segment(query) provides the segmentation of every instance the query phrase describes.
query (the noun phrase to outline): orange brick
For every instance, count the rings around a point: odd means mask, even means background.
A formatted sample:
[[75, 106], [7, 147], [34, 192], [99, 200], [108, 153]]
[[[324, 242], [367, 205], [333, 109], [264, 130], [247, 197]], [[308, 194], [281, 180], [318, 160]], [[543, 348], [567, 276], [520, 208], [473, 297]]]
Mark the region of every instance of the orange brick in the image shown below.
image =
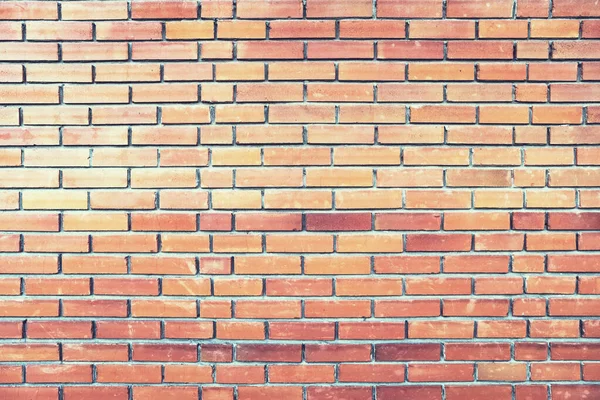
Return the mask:
[[7, 82], [18, 83], [23, 82], [23, 70], [22, 66], [18, 65], [7, 64], [0, 67], [0, 82]]
[[21, 166], [21, 151], [18, 149], [5, 149], [0, 151], [0, 165], [5, 166]]
[[485, 124], [529, 124], [529, 107], [525, 106], [499, 106], [488, 105], [479, 107], [479, 122]]
[[62, 52], [63, 60], [68, 61], [108, 61], [106, 60], [120, 61], [127, 60], [128, 56], [128, 48], [126, 43], [106, 43], [76, 43], [66, 42], [62, 44]]
[[596, 57], [600, 48], [596, 43], [589, 41], [583, 41], [576, 43], [572, 43], [568, 41], [562, 41], [554, 41], [552, 47], [552, 59], [591, 59]]
[[324, 41], [311, 41], [308, 45], [307, 55], [309, 60], [312, 59], [329, 59], [333, 58], [344, 59], [371, 59], [374, 55], [374, 46], [372, 42], [358, 41], [342, 41], [338, 42]]
[[544, 41], [518, 41], [517, 44], [517, 59], [548, 59], [549, 55], [549, 49], [548, 42]]
[[[157, 64], [112, 64], [108, 63], [95, 66], [96, 76], [96, 81], [101, 82], [129, 82], [144, 81], [148, 82], [152, 81], [156, 82], [160, 81], [160, 66]], [[89, 81], [91, 81], [91, 72]]]
[[341, 62], [338, 64], [339, 76], [339, 80], [344, 81], [401, 81], [405, 80], [405, 64], [400, 62]]
[[63, 214], [62, 222], [64, 231], [86, 231], [90, 230], [105, 231], [120, 231], [127, 230], [127, 213], [92, 213], [94, 214], [72, 212]]
[[521, 0], [518, 2], [517, 13], [517, 17], [548, 17], [550, 7], [549, 4], [549, 0]]
[[201, 9], [201, 18], [231, 18], [233, 15], [233, 0], [207, 0], [203, 2]]
[[96, 38], [99, 40], [157, 40], [162, 38], [162, 25], [157, 22], [96, 22]]
[[132, 44], [132, 56], [133, 60], [196, 60], [198, 57], [198, 48], [197, 43], [185, 42], [164, 42], [160, 43], [146, 42], [137, 42]]
[[77, 253], [85, 253], [90, 251], [89, 239], [88, 235], [51, 236], [30, 235], [24, 236], [24, 251], [29, 252], [55, 252], [68, 253], [72, 252]]
[[[525, 80], [527, 75], [527, 64], [507, 63], [480, 63], [478, 66], [477, 76], [479, 80], [490, 81], [500, 81], [504, 80], [521, 81]], [[536, 68], [532, 63], [529, 68]]]
[[405, 38], [405, 25], [404, 21], [387, 21], [383, 20], [379, 21], [365, 21], [340, 21], [340, 38]]
[[499, 148], [477, 148], [473, 149], [473, 164], [476, 165], [521, 165], [521, 153], [520, 149], [512, 148]]
[[479, 24], [479, 37], [488, 39], [493, 38], [526, 38], [528, 35], [528, 26], [527, 21], [521, 20], [482, 20]]
[[64, 210], [71, 209], [78, 209], [83, 210], [88, 208], [87, 191], [74, 191], [54, 190], [50, 191], [40, 190], [34, 191], [27, 191], [22, 194], [22, 203], [23, 209], [45, 210], [60, 209]]
[[63, 20], [123, 20], [127, 19], [127, 3], [119, 1], [110, 2], [98, 1], [85, 2], [83, 1], [73, 1], [61, 5], [61, 15]]
[[202, 102], [209, 103], [224, 103], [233, 102], [234, 92], [233, 85], [229, 84], [219, 84], [207, 83], [202, 86], [202, 91], [201, 98]]
[[487, 84], [483, 85], [461, 84], [449, 84], [447, 87], [447, 100], [453, 102], [486, 102], [490, 101], [495, 102], [508, 102], [512, 100], [512, 86], [505, 84]]
[[236, 100], [239, 102], [285, 102], [302, 101], [303, 97], [303, 86], [300, 84], [283, 84], [279, 83], [259, 84], [246, 84], [242, 83], [237, 85], [237, 89]]
[[439, 41], [382, 41], [378, 43], [378, 59], [430, 59], [439, 60], [443, 59], [443, 42]]
[[475, 39], [475, 25], [473, 21], [437, 21], [415, 20], [410, 23], [409, 37], [417, 39]]
[[270, 18], [275, 19], [298, 18], [302, 17], [302, 2], [299, 0], [294, 0], [282, 3], [273, 3], [269, 1], [262, 0], [258, 1], [254, 0], [240, 0], [237, 11], [238, 18]]
[[318, 0], [308, 0], [306, 6], [307, 18], [330, 17], [371, 17], [373, 13], [372, 3], [368, 0], [353, 1], [345, 0], [334, 0], [327, 2], [322, 2]]
[[513, 46], [512, 42], [506, 41], [497, 41], [492, 40], [488, 41], [448, 41], [448, 59], [513, 59]]
[[325, 62], [273, 62], [268, 65], [269, 80], [302, 80], [312, 78], [318, 78], [328, 80], [333, 80], [335, 76], [335, 68], [333, 63]]
[[471, 123], [475, 122], [475, 111], [474, 107], [468, 106], [411, 106], [410, 121], [416, 123]]
[[406, 120], [405, 105], [395, 105], [377, 104], [375, 105], [341, 105], [339, 111], [339, 119], [340, 123], [379, 123], [383, 124], [390, 123], [404, 123]]
[[580, 124], [582, 120], [582, 108], [575, 106], [533, 106], [533, 124], [563, 124], [567, 123], [574, 124]]
[[409, 324], [408, 334], [409, 338], [437, 338], [460, 339], [466, 339], [474, 337], [474, 323], [469, 321], [416, 321]]
[[20, 103], [27, 104], [58, 104], [58, 88], [52, 85], [48, 86], [36, 85], [23, 86], [11, 85], [3, 85], [4, 87], [2, 94], [0, 96], [0, 104], [7, 104]]
[[566, 20], [555, 19], [551, 20], [535, 20], [531, 21], [531, 38], [575, 38], [579, 36], [579, 22], [574, 20]]
[[270, 21], [269, 27], [270, 25], [269, 37], [274, 39], [297, 38], [335, 38], [335, 21], [317, 20], [318, 21], [295, 20], [274, 20], [276, 21]]
[[54, 170], [47, 168], [49, 169], [4, 169], [6, 176], [0, 179], [0, 187], [5, 188], [56, 188], [59, 186], [58, 179], [58, 170]]
[[205, 60], [222, 60], [233, 59], [233, 42], [220, 41], [214, 42], [203, 42], [201, 58]]
[[57, 3], [53, 2], [41, 3], [30, 1], [26, 2], [12, 1], [8, 1], [4, 3], [2, 13], [0, 13], [0, 19], [15, 20], [27, 19], [38, 20], [54, 20], [58, 19], [58, 14]]
[[403, 84], [399, 84], [383, 83], [378, 86], [377, 100], [381, 102], [406, 102], [410, 101], [421, 102], [441, 102], [443, 99], [443, 86], [436, 84], [415, 84], [413, 83], [409, 85]]
[[63, 99], [66, 104], [77, 104], [90, 103], [90, 98], [86, 96], [92, 96], [92, 102], [100, 104], [129, 103], [129, 87], [122, 85], [110, 85], [94, 86], [68, 85], [63, 87]]
[[422, 2], [415, 2], [411, 0], [381, 0], [377, 6], [377, 17], [390, 18], [394, 18], [398, 17], [403, 18], [442, 18], [442, 13], [443, 4], [442, 0], [425, 0]]
[[8, 42], [0, 44], [0, 61], [58, 61], [58, 48], [56, 43], [13, 43]]
[[217, 39], [262, 39], [266, 38], [266, 24], [262, 21], [218, 21], [217, 26]]
[[133, 19], [174, 19], [197, 18], [197, 7], [196, 3], [188, 1], [172, 1], [168, 2], [148, 1], [147, 2], [132, 4], [131, 11], [131, 15]]
[[79, 41], [92, 40], [92, 24], [87, 22], [34, 22], [26, 22], [26, 39], [37, 41], [68, 40]]
[[379, 136], [378, 138], [380, 143], [393, 144], [404, 144], [419, 143], [423, 144], [442, 143], [444, 139], [444, 128], [438, 125], [424, 126], [416, 126], [380, 126], [378, 130]]

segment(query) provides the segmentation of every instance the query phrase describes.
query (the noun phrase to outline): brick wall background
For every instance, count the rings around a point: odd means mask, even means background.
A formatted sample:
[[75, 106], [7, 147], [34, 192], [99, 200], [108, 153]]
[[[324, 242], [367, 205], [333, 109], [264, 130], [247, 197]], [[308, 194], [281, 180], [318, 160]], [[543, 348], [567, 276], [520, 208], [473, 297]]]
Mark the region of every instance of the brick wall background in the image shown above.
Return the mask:
[[201, 1], [4, 1], [0, 3], [0, 302], [0, 398], [6, 400], [150, 400], [254, 400], [267, 398], [293, 400], [549, 400], [600, 399], [600, 46], [600, 3], [594, 0], [205, 0]]

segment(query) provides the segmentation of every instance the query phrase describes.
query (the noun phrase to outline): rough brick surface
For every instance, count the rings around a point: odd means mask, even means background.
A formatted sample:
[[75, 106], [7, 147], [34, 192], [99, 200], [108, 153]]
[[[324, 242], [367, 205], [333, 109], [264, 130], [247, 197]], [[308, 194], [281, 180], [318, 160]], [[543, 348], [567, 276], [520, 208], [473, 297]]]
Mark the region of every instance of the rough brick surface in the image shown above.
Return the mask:
[[267, 398], [293, 400], [600, 400], [600, 3], [596, 0], [194, 0], [112, 1], [0, 1], [0, 400], [94, 400], [254, 400]]

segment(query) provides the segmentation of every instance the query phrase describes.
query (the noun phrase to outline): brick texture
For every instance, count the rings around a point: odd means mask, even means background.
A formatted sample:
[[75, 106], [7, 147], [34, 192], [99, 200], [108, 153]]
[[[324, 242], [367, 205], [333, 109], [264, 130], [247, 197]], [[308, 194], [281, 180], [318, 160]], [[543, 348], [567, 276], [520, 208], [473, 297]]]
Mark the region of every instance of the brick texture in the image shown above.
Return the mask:
[[9, 1], [0, 4], [0, 400], [78, 400], [234, 400], [280, 399], [293, 400], [589, 400], [600, 399], [600, 8], [597, 0], [343, 0]]

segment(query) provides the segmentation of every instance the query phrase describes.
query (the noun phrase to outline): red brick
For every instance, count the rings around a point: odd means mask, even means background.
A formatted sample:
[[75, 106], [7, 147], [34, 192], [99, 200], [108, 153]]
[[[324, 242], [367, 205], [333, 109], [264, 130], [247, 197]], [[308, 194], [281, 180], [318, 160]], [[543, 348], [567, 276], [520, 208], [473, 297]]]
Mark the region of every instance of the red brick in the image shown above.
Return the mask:
[[238, 395], [240, 400], [258, 400], [267, 397], [273, 396], [277, 398], [284, 398], [292, 400], [299, 400], [303, 398], [302, 386], [278, 386], [254, 387], [246, 386], [238, 388]]
[[434, 234], [427, 235], [421, 234], [410, 234], [406, 236], [406, 251], [468, 251], [471, 247], [472, 238], [470, 234], [454, 234], [450, 235]]
[[2, 344], [2, 354], [0, 357], [1, 360], [7, 362], [43, 361], [58, 361], [59, 357], [58, 351], [59, 351], [57, 344]]
[[391, 400], [404, 397], [409, 398], [413, 397], [417, 399], [420, 398], [434, 400], [442, 400], [442, 387], [438, 385], [429, 385], [425, 386], [411, 385], [409, 386], [378, 386], [376, 389], [377, 399], [384, 400]]
[[333, 387], [314, 386], [307, 389], [307, 400], [324, 400], [334, 398], [344, 398], [350, 400], [367, 400], [372, 398], [372, 389], [369, 387], [339, 387], [341, 386]]
[[527, 373], [527, 365], [524, 363], [480, 363], [478, 366], [478, 371], [481, 380], [492, 381], [525, 381]]
[[255, 345], [249, 344], [240, 344], [236, 346], [236, 359], [239, 361], [264, 362], [300, 362], [302, 357], [301, 350], [303, 349], [298, 345], [273, 345], [259, 344]]
[[116, 400], [124, 400], [128, 398], [128, 391], [127, 387], [121, 386], [112, 387], [104, 386], [68, 386], [63, 389], [64, 400], [75, 400], [79, 398], [94, 398], [96, 397], [101, 398], [103, 397], [112, 398]]
[[375, 359], [378, 361], [439, 361], [441, 357], [441, 345], [433, 343], [431, 344], [375, 344]]
[[591, 398], [600, 394], [600, 387], [593, 385], [572, 385], [559, 384], [555, 385], [552, 385], [551, 394], [552, 392], [553, 399], [560, 400], [566, 400], [573, 396], [579, 396], [583, 398], [587, 397], [589, 395], [593, 396]]
[[275, 383], [330, 383], [334, 382], [334, 365], [273, 365], [268, 368], [269, 374], [269, 381]]
[[198, 388], [194, 387], [186, 387], [168, 386], [158, 387], [160, 388], [149, 386], [146, 387], [142, 386], [137, 386], [133, 388], [133, 393], [134, 399], [147, 400], [151, 399], [155, 396], [159, 396], [166, 400], [174, 400], [178, 399], [185, 400], [192, 400], [198, 398]]
[[312, 231], [345, 231], [366, 230], [370, 230], [371, 226], [371, 213], [360, 213], [332, 214], [320, 213], [318, 214], [306, 214], [306, 229]]
[[305, 347], [305, 353], [306, 361], [311, 362], [339, 362], [362, 361], [370, 361], [371, 355], [371, 345], [359, 345], [343, 344], [337, 345], [333, 344], [325, 345], [313, 345], [307, 344]]
[[495, 360], [496, 361], [504, 360], [505, 361], [510, 360], [511, 356], [511, 347], [509, 344], [499, 343], [480, 343], [476, 344], [462, 343], [447, 343], [445, 347], [446, 360], [451, 361]]
[[388, 364], [380, 363], [378, 364], [341, 364], [339, 367], [339, 380], [342, 382], [404, 382], [405, 366], [397, 364]]
[[448, 387], [446, 394], [447, 400], [457, 400], [461, 399], [469, 400], [476, 399], [479, 397], [488, 395], [500, 400], [508, 400], [512, 398], [512, 387], [509, 385], [497, 385], [495, 386], [484, 386], [480, 387], [474, 386], [456, 386]]
[[479, 17], [488, 18], [492, 17], [501, 18], [510, 18], [512, 15], [512, 11], [513, 3], [509, 0], [498, 0], [492, 4], [479, 1], [461, 0], [449, 0], [447, 6], [447, 14], [448, 18], [475, 18]]

